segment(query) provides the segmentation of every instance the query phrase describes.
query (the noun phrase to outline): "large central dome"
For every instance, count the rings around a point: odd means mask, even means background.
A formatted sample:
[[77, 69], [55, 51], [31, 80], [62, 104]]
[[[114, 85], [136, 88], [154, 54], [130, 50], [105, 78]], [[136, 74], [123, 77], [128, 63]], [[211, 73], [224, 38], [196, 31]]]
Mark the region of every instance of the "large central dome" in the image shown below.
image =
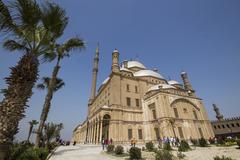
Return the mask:
[[146, 67], [141, 63], [137, 61], [128, 61], [127, 63], [127, 67], [130, 68], [132, 68], [137, 67], [142, 69], [146, 69]]
[[149, 76], [158, 78], [163, 79], [164, 79], [164, 77], [158, 73], [154, 71], [150, 70], [141, 70], [134, 73], [135, 78], [136, 77], [140, 77]]

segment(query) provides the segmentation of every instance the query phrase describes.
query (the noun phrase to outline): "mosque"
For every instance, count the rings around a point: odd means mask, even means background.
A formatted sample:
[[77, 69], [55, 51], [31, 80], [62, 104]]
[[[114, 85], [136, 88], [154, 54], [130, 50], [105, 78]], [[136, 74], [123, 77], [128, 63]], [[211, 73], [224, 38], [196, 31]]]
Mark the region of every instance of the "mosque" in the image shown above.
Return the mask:
[[96, 93], [96, 88], [99, 58], [99, 47], [97, 47], [94, 59], [94, 65], [92, 73], [92, 83], [91, 94], [88, 105], [88, 114], [86, 119], [83, 123], [78, 125], [74, 130], [72, 140], [78, 143], [91, 143], [95, 144], [100, 143], [103, 138], [108, 139], [112, 138], [115, 143], [128, 143], [133, 138], [137, 139], [137, 143], [144, 143], [150, 141], [156, 141], [160, 138], [167, 137], [177, 137], [180, 139], [197, 139], [202, 137], [207, 139], [215, 136], [202, 100], [196, 96], [195, 91], [191, 85], [186, 72], [180, 73], [183, 83], [172, 80], [168, 81], [155, 69], [154, 70], [148, 69], [145, 65], [138, 61], [126, 60], [119, 64], [119, 52], [116, 48], [112, 54], [112, 60], [111, 71], [109, 75], [102, 83], [97, 92]]

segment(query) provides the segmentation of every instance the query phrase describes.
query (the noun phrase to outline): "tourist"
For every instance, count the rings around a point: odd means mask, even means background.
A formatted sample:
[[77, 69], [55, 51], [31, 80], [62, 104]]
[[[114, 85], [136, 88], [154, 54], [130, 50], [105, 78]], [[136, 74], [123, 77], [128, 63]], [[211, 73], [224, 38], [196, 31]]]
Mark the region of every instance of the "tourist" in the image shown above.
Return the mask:
[[134, 147], [135, 147], [136, 141], [136, 139], [134, 138], [132, 138], [130, 144], [131, 142], [131, 146]]
[[136, 139], [134, 137], [133, 139], [133, 147], [135, 147], [136, 143]]
[[133, 137], [130, 142], [131, 145], [129, 146], [133, 146]]
[[175, 144], [178, 148], [179, 144], [180, 141], [178, 137], [176, 139], [176, 144]]
[[215, 136], [214, 141], [216, 145], [218, 142], [218, 140]]
[[162, 139], [160, 138], [158, 139], [159, 147], [160, 148], [162, 148]]
[[105, 141], [103, 137], [101, 142], [102, 146], [103, 151], [105, 146]]
[[173, 136], [172, 146], [174, 146], [175, 148], [176, 144], [175, 146], [176, 142], [176, 138], [174, 137]]
[[107, 147], [109, 143], [108, 139], [105, 139], [104, 141], [104, 145]]
[[111, 137], [110, 142], [110, 144], [113, 144], [113, 139]]
[[173, 148], [174, 145], [173, 144], [173, 137], [170, 137], [169, 142], [170, 140], [170, 144]]

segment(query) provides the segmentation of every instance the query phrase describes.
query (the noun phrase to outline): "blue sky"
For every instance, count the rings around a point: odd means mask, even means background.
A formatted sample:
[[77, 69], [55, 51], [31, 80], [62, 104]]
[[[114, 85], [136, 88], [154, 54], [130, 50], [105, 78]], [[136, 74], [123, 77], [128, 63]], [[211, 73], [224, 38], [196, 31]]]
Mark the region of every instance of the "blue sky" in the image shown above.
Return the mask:
[[[215, 119], [215, 115], [212, 109], [212, 103], [218, 104], [225, 117], [239, 116], [240, 110], [240, 73], [240, 0], [219, 0], [151, 0], [80, 0], [76, 1], [72, 0], [56, 0], [55, 2], [65, 8], [70, 19], [69, 24], [60, 42], [76, 35], [82, 37], [87, 43], [86, 49], [80, 52], [78, 51], [73, 52], [71, 57], [64, 60], [60, 72], [60, 77], [64, 79], [66, 86], [55, 94], [49, 116], [47, 120], [59, 123], [63, 121], [65, 128], [62, 132], [63, 139], [70, 139], [74, 127], [86, 118], [88, 97], [90, 96], [91, 74], [95, 49], [98, 41], [100, 44], [100, 56], [98, 80], [98, 87], [110, 72], [111, 66], [111, 54], [115, 47], [120, 51], [120, 60], [131, 59], [138, 60], [151, 69], [158, 68], [161, 74], [166, 78], [170, 77], [181, 82], [180, 73], [184, 69], [188, 74], [191, 82], [198, 96], [203, 99], [210, 119]], [[46, 92], [40, 91], [34, 89], [34, 94], [31, 99], [26, 113], [26, 117], [21, 121], [20, 128], [20, 132], [17, 136], [18, 139], [22, 140], [27, 138], [28, 124], [27, 122], [33, 119], [39, 119]], [[9, 75], [9, 67], [15, 65], [20, 57], [21, 53], [11, 53], [0, 47], [0, 88], [6, 87], [3, 78]], [[45, 63], [40, 65], [40, 77], [45, 76], [50, 76], [54, 64]], [[4, 96], [0, 95], [0, 101]]]

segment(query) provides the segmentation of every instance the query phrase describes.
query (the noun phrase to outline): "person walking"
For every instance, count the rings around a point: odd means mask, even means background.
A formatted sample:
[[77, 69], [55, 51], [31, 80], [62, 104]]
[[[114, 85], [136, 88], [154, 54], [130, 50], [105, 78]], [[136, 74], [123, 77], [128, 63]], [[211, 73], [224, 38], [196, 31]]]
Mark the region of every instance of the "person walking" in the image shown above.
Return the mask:
[[102, 150], [106, 149], [105, 148], [105, 141], [103, 137], [101, 142], [102, 146]]

